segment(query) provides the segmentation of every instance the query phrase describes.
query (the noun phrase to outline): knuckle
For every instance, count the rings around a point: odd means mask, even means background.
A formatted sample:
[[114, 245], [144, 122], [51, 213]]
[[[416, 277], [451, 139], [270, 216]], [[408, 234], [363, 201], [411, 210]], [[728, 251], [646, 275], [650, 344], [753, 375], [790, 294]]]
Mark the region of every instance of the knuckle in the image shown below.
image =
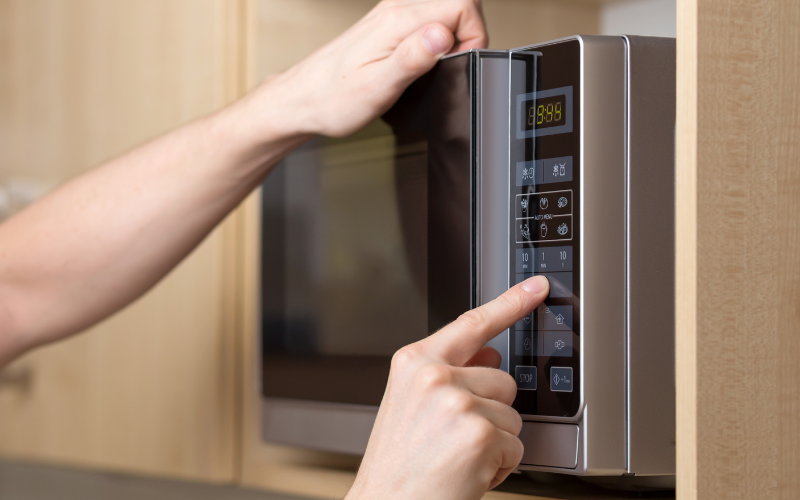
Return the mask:
[[417, 52], [407, 45], [401, 45], [397, 50], [395, 54], [397, 64], [403, 72], [413, 74], [419, 73], [425, 68], [424, 61], [419, 57]]
[[517, 385], [514, 377], [507, 373], [501, 372], [500, 382], [502, 390], [506, 394], [507, 399], [511, 399], [512, 403], [514, 398], [516, 398], [517, 392]]
[[449, 366], [438, 364], [432, 364], [424, 367], [419, 371], [418, 378], [418, 383], [423, 391], [429, 392], [453, 384], [454, 376]]
[[495, 439], [496, 428], [487, 420], [483, 418], [475, 418], [472, 423], [469, 432], [469, 440], [474, 448], [478, 450], [485, 450], [491, 446]]
[[469, 394], [463, 391], [457, 390], [459, 391], [453, 391], [446, 397], [445, 406], [449, 412], [456, 415], [460, 415], [469, 413], [474, 409], [475, 405], [474, 398]]
[[[513, 425], [512, 434], [517, 437], [521, 431], [523, 426], [523, 422], [522, 418], [519, 413], [515, 410], [511, 408]], [[519, 439], [516, 440], [519, 441]], [[520, 443], [521, 445], [521, 440]]]
[[419, 356], [419, 347], [415, 344], [410, 344], [396, 351], [391, 360], [391, 366], [392, 370], [401, 370], [414, 363]]
[[484, 329], [488, 321], [486, 314], [481, 308], [472, 309], [460, 315], [456, 321], [464, 327], [470, 330], [480, 330]]
[[513, 441], [515, 449], [514, 452], [515, 461], [518, 465], [520, 463], [523, 457], [524, 453], [524, 446], [521, 440], [517, 437]]

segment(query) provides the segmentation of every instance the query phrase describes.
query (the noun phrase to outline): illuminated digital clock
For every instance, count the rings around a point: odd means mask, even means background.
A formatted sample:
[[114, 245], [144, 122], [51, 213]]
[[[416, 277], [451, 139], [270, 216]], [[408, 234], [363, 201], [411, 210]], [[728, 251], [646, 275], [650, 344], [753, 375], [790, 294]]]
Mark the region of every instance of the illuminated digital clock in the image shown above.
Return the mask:
[[529, 130], [564, 125], [566, 120], [566, 98], [564, 94], [555, 96], [525, 101], [523, 104], [524, 108], [522, 112], [525, 119], [525, 130]]
[[573, 115], [572, 94], [572, 86], [553, 89], [548, 89], [516, 96], [517, 113], [517, 139], [559, 134], [572, 132]]

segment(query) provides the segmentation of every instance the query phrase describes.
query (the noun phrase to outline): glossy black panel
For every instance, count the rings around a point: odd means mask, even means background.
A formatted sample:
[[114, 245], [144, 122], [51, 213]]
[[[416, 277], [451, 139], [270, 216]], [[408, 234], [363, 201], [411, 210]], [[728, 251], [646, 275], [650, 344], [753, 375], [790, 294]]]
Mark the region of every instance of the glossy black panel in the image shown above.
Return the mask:
[[[516, 349], [511, 351], [510, 367], [513, 374], [516, 366], [536, 366], [538, 382], [536, 390], [531, 390], [528, 384], [518, 381], [519, 391], [513, 406], [523, 415], [574, 416], [580, 406], [580, 276], [580, 164], [580, 46], [578, 41], [566, 41], [538, 48], [531, 52], [511, 54], [511, 99], [512, 107], [510, 161], [511, 179], [516, 179], [510, 193], [510, 281], [515, 283], [535, 273], [547, 276], [551, 283], [551, 293], [536, 316], [531, 338], [537, 349], [528, 351]], [[564, 113], [557, 115], [555, 111], [556, 102]], [[553, 115], [548, 115], [548, 105], [552, 105]]]

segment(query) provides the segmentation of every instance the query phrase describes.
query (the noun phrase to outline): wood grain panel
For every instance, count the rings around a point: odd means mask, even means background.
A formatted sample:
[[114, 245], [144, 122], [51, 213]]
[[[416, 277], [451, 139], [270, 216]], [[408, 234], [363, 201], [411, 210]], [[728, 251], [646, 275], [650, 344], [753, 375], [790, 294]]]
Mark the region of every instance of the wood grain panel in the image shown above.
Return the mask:
[[750, 1], [693, 0], [679, 2], [679, 68], [678, 199], [685, 204], [678, 211], [678, 313], [679, 498], [799, 498], [798, 478], [800, 443], [800, 372], [797, 361], [800, 356], [798, 304], [800, 300], [800, 260], [796, 249], [800, 239], [799, 189], [800, 92], [796, 88], [800, 58], [800, 3], [777, 0]]
[[[228, 222], [216, 230], [196, 251], [151, 292], [124, 311], [77, 338], [32, 353], [6, 369], [0, 387], [0, 452], [5, 456], [151, 474], [210, 480], [232, 480], [238, 450], [235, 351], [235, 285], [235, 224]], [[21, 176], [58, 184], [149, 138], [219, 107], [241, 92], [240, 1], [221, 0], [0, 0], [0, 176]]]

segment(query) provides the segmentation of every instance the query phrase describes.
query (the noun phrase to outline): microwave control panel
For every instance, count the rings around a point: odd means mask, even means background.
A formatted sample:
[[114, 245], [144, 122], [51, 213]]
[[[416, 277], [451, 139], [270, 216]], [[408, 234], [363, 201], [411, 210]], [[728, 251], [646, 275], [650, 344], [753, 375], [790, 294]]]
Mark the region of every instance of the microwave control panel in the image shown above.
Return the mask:
[[511, 328], [509, 342], [509, 370], [517, 384], [517, 396], [513, 406], [524, 416], [573, 417], [578, 413], [581, 401], [581, 350], [580, 299], [581, 295], [580, 186], [581, 145], [580, 123], [581, 47], [577, 39], [535, 48], [535, 51], [511, 53], [510, 96], [510, 229], [509, 282], [514, 285], [534, 275], [545, 275], [550, 283], [550, 293], [542, 305]]

